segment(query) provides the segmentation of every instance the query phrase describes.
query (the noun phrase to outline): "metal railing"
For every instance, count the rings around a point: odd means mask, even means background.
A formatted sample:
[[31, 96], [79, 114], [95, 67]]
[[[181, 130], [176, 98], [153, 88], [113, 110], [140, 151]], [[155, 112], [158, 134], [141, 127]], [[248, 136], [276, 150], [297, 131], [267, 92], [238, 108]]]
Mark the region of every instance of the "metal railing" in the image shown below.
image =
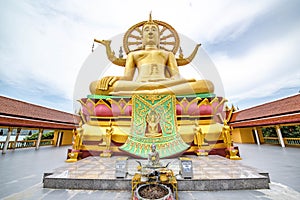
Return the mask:
[[[14, 149], [23, 148], [36, 147], [37, 141], [38, 140], [24, 140], [20, 141], [17, 141], [15, 144], [15, 141], [9, 141], [9, 143], [7, 149]], [[40, 141], [40, 146], [47, 146], [54, 145], [54, 140], [52, 139], [45, 139]], [[1, 141], [0, 144], [0, 149], [1, 151], [4, 147], [5, 141]]]
[[264, 137], [264, 143], [269, 144], [280, 144], [279, 141], [280, 140], [276, 137]]
[[300, 138], [284, 138], [284, 140], [285, 144], [290, 145], [299, 145], [300, 147]]
[[[291, 145], [300, 146], [300, 138], [283, 138], [285, 145]], [[264, 140], [266, 144], [280, 144], [278, 137], [264, 137]]]

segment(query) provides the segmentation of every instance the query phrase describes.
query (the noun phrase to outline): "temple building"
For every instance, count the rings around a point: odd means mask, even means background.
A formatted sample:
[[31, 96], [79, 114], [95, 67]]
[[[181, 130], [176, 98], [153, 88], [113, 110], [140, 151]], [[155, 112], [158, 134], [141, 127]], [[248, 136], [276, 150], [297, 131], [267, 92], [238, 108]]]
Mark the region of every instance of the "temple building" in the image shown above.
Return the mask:
[[[233, 128], [232, 134], [232, 138], [234, 142], [239, 143], [255, 143], [259, 145], [264, 143], [269, 144], [278, 144], [284, 147], [287, 145], [300, 145], [300, 138], [284, 138], [282, 132], [282, 128], [285, 127], [300, 126], [300, 94], [298, 94], [288, 97], [274, 101], [252, 107], [244, 110], [236, 110], [233, 106], [231, 109], [227, 108], [227, 118], [229, 122], [228, 124]], [[263, 135], [263, 129], [267, 128], [276, 130], [276, 137], [267, 137]]]
[[[50, 143], [55, 146], [66, 145], [71, 145], [72, 143], [73, 132], [78, 124], [78, 116], [68, 113], [40, 106], [10, 98], [2, 96], [0, 96], [0, 127], [1, 135], [6, 135], [6, 140], [1, 142], [0, 143], [0, 148], [4, 154], [8, 149], [22, 148], [29, 144], [31, 145], [27, 147], [34, 147], [38, 149], [40, 145], [44, 145], [41, 140], [43, 132], [50, 131], [48, 130], [54, 131], [54, 136]], [[28, 141], [18, 141], [19, 135], [25, 130], [35, 132], [33, 131], [38, 131], [38, 139], [32, 143]], [[11, 142], [10, 138], [13, 134], [15, 136], [15, 140]]]

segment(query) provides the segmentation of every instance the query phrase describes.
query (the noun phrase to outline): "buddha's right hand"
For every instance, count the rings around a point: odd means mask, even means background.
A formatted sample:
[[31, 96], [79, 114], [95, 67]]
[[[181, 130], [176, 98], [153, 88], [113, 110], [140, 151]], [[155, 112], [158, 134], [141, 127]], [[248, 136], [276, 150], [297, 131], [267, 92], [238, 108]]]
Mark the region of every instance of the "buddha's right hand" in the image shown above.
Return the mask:
[[116, 81], [120, 79], [120, 77], [114, 76], [109, 76], [102, 78], [98, 83], [98, 89], [103, 90], [105, 91], [109, 89], [109, 87], [113, 85]]

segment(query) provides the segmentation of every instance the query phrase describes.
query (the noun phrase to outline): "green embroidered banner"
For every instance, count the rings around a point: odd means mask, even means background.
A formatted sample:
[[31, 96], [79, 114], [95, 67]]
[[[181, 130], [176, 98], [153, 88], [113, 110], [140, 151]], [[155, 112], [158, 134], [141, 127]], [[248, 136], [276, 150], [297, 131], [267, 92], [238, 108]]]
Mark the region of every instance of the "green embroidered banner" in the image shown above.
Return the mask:
[[147, 158], [148, 154], [151, 150], [152, 143], [156, 143], [157, 150], [162, 158], [171, 156], [177, 154], [181, 153], [189, 147], [182, 139], [177, 131], [176, 110], [176, 99], [175, 95], [132, 95], [133, 110], [132, 117], [131, 134], [128, 138], [124, 145], [120, 147], [120, 149], [136, 156]]

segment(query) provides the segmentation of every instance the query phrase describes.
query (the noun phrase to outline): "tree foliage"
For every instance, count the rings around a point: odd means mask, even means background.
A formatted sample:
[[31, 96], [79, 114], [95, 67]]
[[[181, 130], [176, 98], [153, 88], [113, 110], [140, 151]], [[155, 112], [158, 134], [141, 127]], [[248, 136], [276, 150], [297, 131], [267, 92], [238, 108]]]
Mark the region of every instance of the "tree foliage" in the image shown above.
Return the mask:
[[300, 127], [299, 125], [297, 126], [282, 126], [281, 128], [282, 136], [286, 138], [300, 138]]
[[[297, 126], [281, 126], [280, 128], [283, 138], [300, 138], [300, 125], [295, 125]], [[266, 127], [262, 128], [263, 137], [277, 137], [277, 133], [275, 127]]]
[[[42, 139], [41, 137], [42, 141], [44, 139], [53, 139], [54, 135], [54, 131], [50, 131], [46, 133], [43, 133], [42, 135]], [[24, 140], [37, 140], [38, 138], [39, 133], [35, 133], [30, 136], [25, 137]]]
[[262, 132], [264, 137], [277, 137], [277, 133], [275, 127], [264, 127], [263, 129], [262, 127]]

